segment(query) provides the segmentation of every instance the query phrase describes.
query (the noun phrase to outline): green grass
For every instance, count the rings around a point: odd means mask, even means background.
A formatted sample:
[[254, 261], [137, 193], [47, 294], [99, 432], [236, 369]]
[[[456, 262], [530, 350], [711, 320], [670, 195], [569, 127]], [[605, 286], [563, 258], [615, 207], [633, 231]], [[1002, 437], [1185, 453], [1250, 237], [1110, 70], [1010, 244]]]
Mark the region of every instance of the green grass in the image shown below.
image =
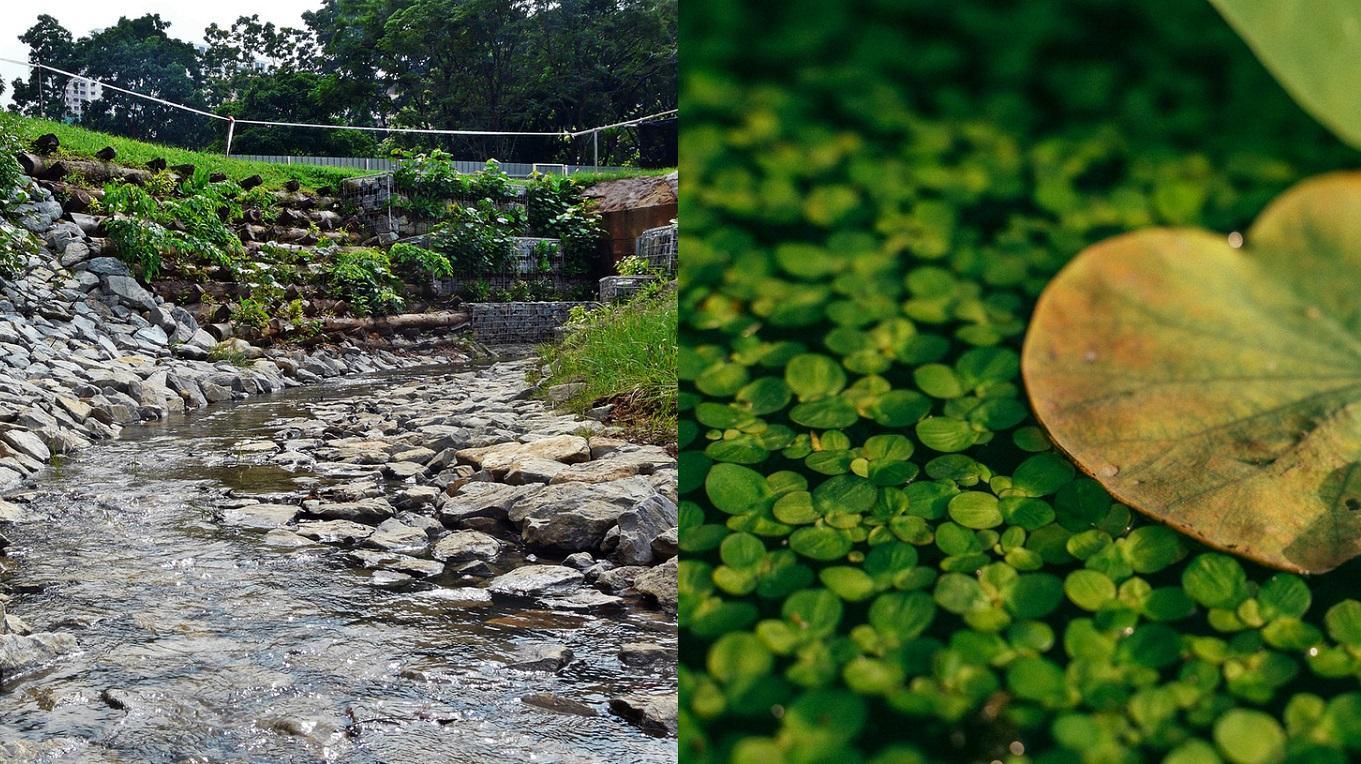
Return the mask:
[[635, 168], [626, 168], [621, 170], [601, 171], [586, 171], [575, 173], [571, 176], [575, 179], [585, 183], [592, 183], [630, 178], [663, 176], [675, 172], [676, 168], [657, 168], [653, 169]]
[[45, 133], [53, 133], [60, 139], [62, 154], [74, 157], [91, 157], [106, 146], [112, 146], [117, 152], [116, 163], [128, 166], [141, 167], [154, 158], [164, 158], [169, 165], [191, 164], [211, 172], [222, 172], [235, 181], [257, 174], [263, 179], [266, 188], [281, 188], [287, 180], [296, 180], [305, 188], [312, 190], [325, 186], [335, 186], [344, 178], [367, 174], [359, 169], [300, 164], [286, 165], [233, 159], [217, 154], [160, 145], [108, 134], [49, 120], [19, 117], [15, 121], [26, 143]]
[[587, 386], [565, 403], [568, 408], [582, 413], [601, 399], [613, 401], [621, 424], [655, 440], [674, 441], [676, 416], [677, 302], [674, 290], [668, 290], [654, 296], [642, 297], [625, 304], [603, 307], [589, 314], [578, 328], [557, 344], [543, 347], [540, 354], [553, 366], [553, 373], [545, 382], [545, 386], [580, 381]]

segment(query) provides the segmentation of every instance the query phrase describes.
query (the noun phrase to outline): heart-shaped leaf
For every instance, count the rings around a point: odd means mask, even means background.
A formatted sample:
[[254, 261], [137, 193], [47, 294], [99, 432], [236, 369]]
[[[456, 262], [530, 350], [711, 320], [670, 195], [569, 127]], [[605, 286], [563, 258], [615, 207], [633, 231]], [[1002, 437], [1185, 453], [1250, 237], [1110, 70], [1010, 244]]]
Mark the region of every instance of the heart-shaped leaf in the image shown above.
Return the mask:
[[1277, 567], [1304, 572], [1324, 572], [1361, 553], [1361, 220], [1361, 173], [1339, 173], [1307, 181], [1278, 197], [1242, 239], [1195, 230], [1151, 229], [1110, 239], [1081, 253], [1048, 285], [1037, 306], [1023, 352], [1023, 373], [1036, 414], [1055, 442], [1118, 499], [1213, 546]]

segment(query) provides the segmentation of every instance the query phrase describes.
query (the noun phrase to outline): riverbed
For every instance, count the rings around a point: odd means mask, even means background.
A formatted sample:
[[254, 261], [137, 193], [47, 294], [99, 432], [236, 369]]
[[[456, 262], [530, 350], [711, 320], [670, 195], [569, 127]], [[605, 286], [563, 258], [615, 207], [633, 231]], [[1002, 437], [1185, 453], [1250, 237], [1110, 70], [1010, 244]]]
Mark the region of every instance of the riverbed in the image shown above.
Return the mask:
[[[393, 591], [374, 584], [370, 571], [351, 565], [342, 549], [319, 545], [287, 550], [262, 543], [263, 531], [221, 526], [212, 512], [224, 489], [243, 497], [302, 493], [327, 477], [265, 464], [232, 448], [244, 438], [267, 438], [314, 403], [362, 397], [448, 368], [404, 370], [312, 386], [125, 430], [122, 437], [64, 458], [32, 484], [28, 520], [5, 529], [11, 544], [2, 586], [13, 597], [7, 608], [37, 631], [71, 632], [81, 647], [39, 671], [6, 678], [0, 690], [0, 739], [53, 761], [659, 762], [676, 760], [675, 741], [649, 736], [608, 712], [608, 698], [627, 693], [675, 692], [676, 678], [671, 666], [628, 667], [617, 659], [622, 645], [637, 641], [675, 648], [674, 623], [657, 611], [630, 607], [588, 613], [546, 610], [500, 602], [473, 604], [439, 599], [422, 590]], [[558, 672], [511, 668], [518, 650], [538, 644], [566, 645], [574, 659]]]

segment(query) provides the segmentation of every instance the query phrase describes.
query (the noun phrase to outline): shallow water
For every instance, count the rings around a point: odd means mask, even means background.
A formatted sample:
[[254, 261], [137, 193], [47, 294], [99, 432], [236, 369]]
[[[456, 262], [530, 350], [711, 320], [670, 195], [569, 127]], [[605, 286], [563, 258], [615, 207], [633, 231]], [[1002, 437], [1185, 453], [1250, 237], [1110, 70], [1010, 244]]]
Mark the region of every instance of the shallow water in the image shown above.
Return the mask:
[[[30, 510], [38, 519], [6, 530], [13, 543], [4, 582], [14, 598], [8, 608], [38, 630], [70, 631], [82, 649], [38, 673], [6, 678], [0, 693], [0, 740], [72, 741], [61, 761], [656, 762], [676, 760], [675, 741], [648, 737], [606, 711], [608, 697], [626, 692], [675, 691], [674, 672], [622, 667], [615, 656], [624, 641], [655, 641], [674, 647], [674, 628], [655, 613], [631, 609], [595, 617], [501, 605], [472, 606], [371, 587], [364, 570], [349, 565], [336, 547], [318, 546], [289, 551], [263, 545], [262, 532], [220, 527], [213, 522], [209, 503], [226, 486], [242, 494], [302, 490], [319, 477], [251, 463], [253, 456], [233, 454], [232, 443], [286, 426], [287, 417], [305, 416], [308, 403], [354, 396], [414, 377], [410, 371], [311, 387], [125, 431], [123, 438], [70, 457], [38, 482]], [[519, 645], [566, 643], [577, 659], [558, 675], [514, 670], [505, 665]], [[519, 700], [531, 693], [551, 693], [590, 705], [596, 716], [549, 711]]]

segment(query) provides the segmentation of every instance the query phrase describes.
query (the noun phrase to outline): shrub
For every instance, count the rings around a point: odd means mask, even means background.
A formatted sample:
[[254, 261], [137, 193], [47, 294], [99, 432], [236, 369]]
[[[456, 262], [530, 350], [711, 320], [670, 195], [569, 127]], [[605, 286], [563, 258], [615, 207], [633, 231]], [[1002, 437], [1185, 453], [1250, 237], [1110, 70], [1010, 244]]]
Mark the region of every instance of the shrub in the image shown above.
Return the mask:
[[387, 254], [380, 250], [361, 248], [340, 251], [336, 256], [329, 272], [329, 281], [340, 293], [352, 312], [357, 315], [379, 315], [393, 312], [401, 308], [403, 301], [395, 289], [399, 283], [392, 273]]
[[123, 216], [112, 218], [106, 222], [109, 238], [121, 258], [138, 268], [144, 279], [154, 279], [159, 273], [164, 255], [173, 253], [233, 269], [237, 269], [245, 250], [239, 239], [223, 219], [239, 219], [241, 212], [236, 199], [239, 189], [225, 182], [192, 188], [188, 197], [158, 199], [139, 186], [125, 183], [106, 184], [102, 206], [106, 214]]
[[561, 239], [565, 275], [580, 276], [590, 273], [604, 234], [599, 215], [592, 211], [582, 195], [582, 185], [572, 178], [553, 175], [537, 175], [531, 178], [526, 190], [526, 207], [529, 229], [532, 235]]
[[489, 201], [483, 200], [475, 206], [452, 206], [445, 220], [433, 229], [427, 240], [430, 248], [445, 256], [454, 272], [467, 276], [498, 274], [505, 272], [516, 253], [516, 235], [518, 220], [514, 214], [497, 208]]
[[449, 277], [454, 272], [448, 257], [441, 253], [408, 243], [400, 242], [393, 245], [389, 251], [390, 260], [399, 272], [413, 281], [424, 281]]

